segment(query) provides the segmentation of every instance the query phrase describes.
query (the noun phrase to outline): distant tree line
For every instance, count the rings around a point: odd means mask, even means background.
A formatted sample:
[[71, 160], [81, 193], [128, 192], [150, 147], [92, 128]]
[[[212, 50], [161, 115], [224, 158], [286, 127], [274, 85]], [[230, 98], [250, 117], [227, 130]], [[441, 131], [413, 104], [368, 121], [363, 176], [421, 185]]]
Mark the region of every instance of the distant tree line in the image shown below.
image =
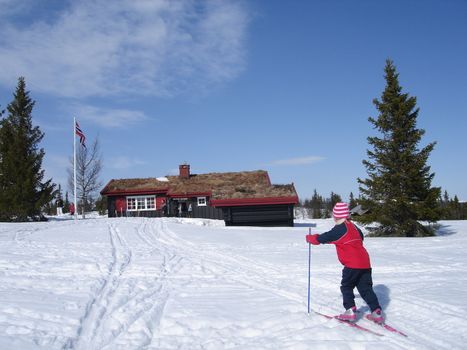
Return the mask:
[[311, 199], [306, 199], [300, 202], [300, 205], [307, 210], [309, 217], [314, 218], [330, 218], [331, 216], [332, 210], [335, 204], [342, 201], [341, 196], [333, 192], [332, 191], [329, 197], [324, 197], [318, 193], [315, 188], [313, 195]]
[[[70, 206], [72, 202], [72, 193], [71, 196], [67, 190], [64, 196], [60, 184], [54, 194], [53, 198], [45, 205], [43, 210], [44, 214], [51, 215], [55, 215], [57, 211], [57, 202], [60, 201], [63, 203], [63, 210], [62, 210], [64, 214], [70, 213]], [[86, 202], [84, 203], [78, 198], [78, 208], [84, 208], [84, 211], [87, 212], [97, 211], [101, 215], [106, 214], [107, 208], [107, 201], [106, 197], [99, 196], [96, 198], [91, 195], [91, 196], [86, 197]]]
[[[338, 194], [332, 191], [328, 198], [318, 193], [316, 189], [315, 189], [311, 198], [300, 199], [299, 207], [306, 209], [307, 217], [312, 218], [321, 218], [323, 219], [332, 217], [332, 209], [335, 203], [342, 201], [342, 197]], [[467, 220], [467, 202], [460, 202], [456, 194], [452, 199], [445, 190], [443, 196], [438, 198], [436, 202], [440, 213], [439, 220]], [[356, 199], [352, 191], [347, 202], [351, 210], [359, 205], [359, 198]], [[353, 216], [353, 217], [358, 219], [357, 214]]]
[[[65, 214], [70, 213], [71, 197], [68, 191], [65, 192], [65, 197], [61, 189], [61, 185], [58, 185], [58, 189], [55, 193], [54, 197], [44, 206], [44, 213], [50, 215], [55, 215], [57, 211], [57, 202], [60, 201], [63, 203], [63, 213]], [[107, 212], [107, 198], [105, 197], [99, 196], [96, 198], [91, 195], [86, 197], [86, 199], [84, 203], [80, 197], [78, 200], [78, 208], [82, 208], [84, 212], [88, 212], [97, 211], [101, 215], [105, 215]]]
[[446, 220], [467, 220], [467, 202], [460, 202], [456, 194], [454, 198], [450, 198], [446, 190], [443, 196], [439, 202], [442, 212], [441, 219]]

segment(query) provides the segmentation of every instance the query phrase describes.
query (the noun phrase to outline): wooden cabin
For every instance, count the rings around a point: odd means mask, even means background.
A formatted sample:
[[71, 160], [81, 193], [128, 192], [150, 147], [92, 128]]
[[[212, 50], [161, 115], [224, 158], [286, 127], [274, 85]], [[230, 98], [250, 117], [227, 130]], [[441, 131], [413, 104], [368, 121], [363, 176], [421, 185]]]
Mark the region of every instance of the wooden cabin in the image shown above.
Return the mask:
[[238, 172], [195, 174], [190, 174], [190, 165], [184, 164], [179, 166], [179, 175], [155, 178], [133, 179], [112, 179], [100, 193], [107, 197], [108, 209], [108, 217], [133, 216], [160, 217], [167, 216], [218, 219], [224, 220], [227, 225], [272, 226], [293, 226], [293, 218], [294, 207], [298, 202], [298, 197], [293, 184], [283, 185], [275, 185], [271, 184], [268, 173], [262, 170]]

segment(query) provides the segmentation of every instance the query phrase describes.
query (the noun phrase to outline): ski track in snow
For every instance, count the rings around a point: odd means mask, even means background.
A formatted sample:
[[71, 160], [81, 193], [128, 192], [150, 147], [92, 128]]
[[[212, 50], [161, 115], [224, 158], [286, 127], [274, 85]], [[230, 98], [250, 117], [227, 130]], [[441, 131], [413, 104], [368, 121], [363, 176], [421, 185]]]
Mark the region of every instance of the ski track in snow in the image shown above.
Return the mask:
[[131, 263], [131, 252], [128, 246], [115, 227], [110, 224], [109, 231], [110, 239], [112, 250], [112, 260], [109, 268], [109, 272], [96, 296], [90, 303], [87, 308], [78, 333], [78, 338], [65, 346], [65, 348], [88, 349], [100, 349], [104, 343], [108, 342], [102, 334], [106, 326], [108, 327], [108, 320], [111, 316], [108, 311], [116, 301], [114, 301], [116, 292], [119, 287], [121, 278], [126, 268]]
[[[119, 346], [125, 348], [130, 343], [133, 348], [141, 348], [150, 344], [154, 332], [163, 314], [164, 307], [169, 295], [169, 286], [166, 280], [167, 276], [181, 260], [157, 243], [149, 224], [145, 221], [136, 230], [136, 235], [152, 249], [150, 254], [160, 256], [162, 261], [158, 275], [144, 280], [145, 286], [139, 291], [135, 291], [135, 281], [131, 278], [131, 274], [128, 270], [132, 262], [132, 251], [116, 224], [110, 224], [109, 229], [112, 252], [112, 260], [108, 275], [96, 297], [91, 302], [83, 319], [77, 339], [68, 343], [65, 348], [80, 349], [113, 349]], [[131, 333], [136, 332], [137, 336]]]
[[223, 276], [225, 279], [257, 289], [261, 289], [278, 295], [299, 303], [303, 302], [303, 293], [291, 293], [288, 288], [282, 288], [277, 285], [277, 276], [286, 272], [271, 264], [263, 263], [260, 261], [247, 258], [243, 256], [216, 252], [216, 251], [205, 251], [200, 252], [198, 247], [189, 242], [178, 237], [172, 230], [168, 229], [167, 224], [164, 223], [162, 227], [163, 236], [167, 243], [172, 244], [185, 258], [190, 260], [190, 266], [201, 266], [203, 271], [215, 275]]
[[[401, 250], [410, 266], [398, 265], [391, 254], [385, 254], [374, 270], [375, 290], [387, 291], [380, 297], [390, 325], [408, 334], [408, 338], [388, 332], [362, 318], [359, 323], [385, 336], [380, 337], [351, 328], [334, 320], [306, 313], [307, 246], [302, 242], [304, 234], [295, 229], [285, 229], [283, 239], [272, 238], [268, 243], [268, 232], [272, 235], [278, 231], [252, 228], [231, 229], [223, 227], [204, 228], [176, 219], [129, 218], [125, 219], [102, 219], [77, 222], [51, 222], [38, 225], [0, 225], [0, 280], [3, 286], [0, 291], [4, 303], [0, 305], [0, 349], [74, 349], [78, 350], [151, 349], [304, 349], [310, 348], [355, 349], [377, 348], [384, 349], [462, 349], [467, 338], [458, 306], [435, 295], [455, 276], [464, 276], [466, 268], [465, 263], [448, 255], [441, 274], [437, 272], [444, 255], [414, 257], [410, 250]], [[340, 268], [335, 262], [334, 250], [327, 247], [313, 248], [312, 264], [312, 309], [330, 315], [340, 312], [341, 297], [339, 292]], [[266, 242], [260, 245], [249, 238], [240, 244], [225, 242], [216, 235], [229, 235], [240, 239], [244, 233], [262, 235]], [[383, 251], [385, 240], [368, 241], [372, 255]], [[461, 280], [450, 290], [465, 298]], [[357, 294], [357, 302], [363, 314], [368, 311]], [[420, 241], [431, 251], [433, 244], [426, 239]], [[290, 237], [300, 232], [300, 244]], [[433, 288], [433, 278], [441, 288]], [[63, 237], [68, 230], [71, 240]], [[48, 241], [41, 237], [52, 236]]]

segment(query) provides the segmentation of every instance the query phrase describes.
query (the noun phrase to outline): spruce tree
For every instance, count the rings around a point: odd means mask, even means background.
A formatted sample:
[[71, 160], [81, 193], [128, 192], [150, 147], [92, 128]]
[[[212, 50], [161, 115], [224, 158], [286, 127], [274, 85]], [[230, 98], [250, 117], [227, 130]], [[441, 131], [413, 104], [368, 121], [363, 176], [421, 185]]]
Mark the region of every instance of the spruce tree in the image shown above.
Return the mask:
[[1, 120], [0, 129], [0, 211], [0, 220], [7, 221], [19, 221], [36, 220], [41, 217], [41, 209], [51, 200], [54, 189], [51, 179], [43, 182], [44, 174], [42, 167], [42, 162], [44, 155], [44, 150], [38, 147], [44, 135], [37, 126], [32, 126], [32, 111], [35, 103], [30, 97], [23, 77], [20, 76], [13, 100], [7, 107], [7, 117]]
[[442, 215], [441, 219], [445, 219], [443, 220], [449, 219], [449, 215], [450, 215], [449, 211], [450, 199], [447, 191], [445, 190], [443, 195], [441, 199], [440, 200], [440, 204], [442, 211]]
[[461, 205], [457, 196], [458, 195], [455, 195], [450, 204], [450, 209], [452, 214], [450, 215], [452, 219], [457, 220], [461, 219]]
[[324, 217], [327, 218], [333, 217], [332, 216], [333, 208], [336, 203], [341, 202], [342, 202], [342, 200], [341, 196], [331, 191], [331, 194], [329, 199], [328, 197], [325, 201], [325, 213]]
[[427, 164], [428, 157], [435, 146], [435, 142], [430, 143], [421, 149], [417, 148], [425, 131], [416, 127], [419, 110], [416, 106], [416, 98], [402, 92], [395, 66], [391, 60], [386, 60], [385, 75], [386, 85], [380, 100], [374, 98], [373, 102], [379, 113], [376, 119], [370, 117], [369, 121], [382, 137], [368, 137], [368, 144], [374, 148], [367, 151], [368, 160], [362, 160], [368, 175], [367, 179], [358, 179], [361, 196], [359, 203], [370, 211], [359, 219], [365, 222], [379, 222], [380, 226], [375, 230], [375, 234], [387, 236], [405, 236], [410, 237], [432, 235], [431, 231], [419, 224], [418, 220], [426, 220], [432, 222], [438, 220], [441, 213], [438, 204], [438, 200], [440, 196], [440, 188], [430, 187], [434, 175]]
[[106, 215], [108, 206], [107, 205], [107, 196], [99, 196], [99, 197], [96, 201], [95, 206], [96, 204], [96, 209], [99, 213], [99, 215]]
[[331, 211], [332, 213], [332, 210], [336, 203], [341, 202], [342, 202], [342, 199], [340, 195], [335, 193], [332, 191], [331, 190], [331, 194], [329, 202], [329, 208]]
[[57, 199], [63, 201], [63, 195], [62, 191], [61, 186], [62, 185], [58, 184], [58, 188], [56, 194]]
[[350, 192], [349, 199], [349, 207], [352, 209], [357, 206], [357, 202], [354, 196], [353, 192]]
[[312, 217], [315, 218], [320, 218], [322, 217], [323, 197], [318, 194], [316, 189], [315, 188], [311, 201]]
[[69, 213], [70, 209], [70, 203], [69, 198], [68, 191], [66, 191], [65, 196], [64, 204], [63, 209], [63, 213]]

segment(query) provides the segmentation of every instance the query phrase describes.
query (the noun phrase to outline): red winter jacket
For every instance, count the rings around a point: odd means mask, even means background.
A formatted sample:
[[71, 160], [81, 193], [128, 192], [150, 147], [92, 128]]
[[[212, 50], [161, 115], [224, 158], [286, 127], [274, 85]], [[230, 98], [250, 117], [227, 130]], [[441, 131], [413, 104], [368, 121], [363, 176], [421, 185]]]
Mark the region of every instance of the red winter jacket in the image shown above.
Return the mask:
[[329, 231], [322, 234], [317, 237], [318, 243], [331, 243], [335, 245], [339, 261], [345, 266], [349, 268], [362, 269], [371, 268], [370, 259], [368, 253], [363, 245], [363, 235], [359, 228], [347, 219], [346, 221], [338, 225], [334, 226], [334, 228]]

